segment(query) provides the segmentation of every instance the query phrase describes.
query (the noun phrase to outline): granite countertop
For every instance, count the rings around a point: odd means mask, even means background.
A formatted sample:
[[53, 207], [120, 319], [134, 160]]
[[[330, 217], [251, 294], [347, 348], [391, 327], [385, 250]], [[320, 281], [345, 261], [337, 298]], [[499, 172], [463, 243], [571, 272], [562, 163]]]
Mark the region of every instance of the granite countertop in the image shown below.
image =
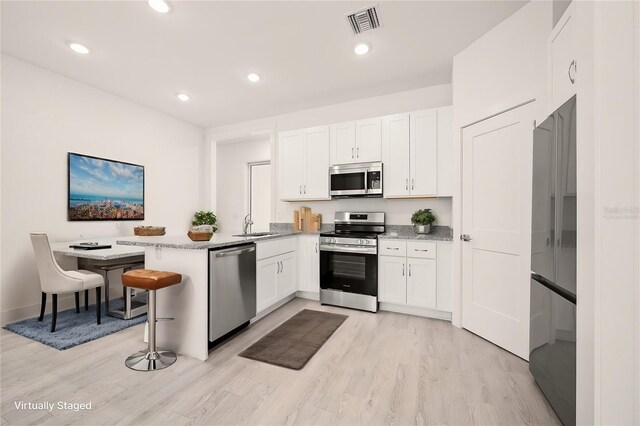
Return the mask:
[[433, 226], [430, 234], [417, 234], [414, 230], [413, 226], [409, 225], [386, 225], [386, 233], [379, 235], [379, 239], [395, 239], [418, 240], [449, 241], [453, 241], [453, 229], [447, 226]]
[[[52, 242], [51, 247], [54, 254], [72, 257], [104, 261], [110, 260], [121, 259], [139, 256], [144, 256], [144, 248], [119, 246], [115, 243], [119, 238], [85, 238], [87, 239], [62, 242]], [[109, 249], [89, 250], [73, 249], [68, 246], [88, 241], [97, 242], [101, 244], [107, 244], [113, 246]]]
[[264, 236], [246, 237], [239, 237], [231, 234], [217, 233], [208, 241], [192, 241], [185, 235], [162, 236], [142, 237], [124, 237], [117, 240], [118, 245], [150, 247], [158, 247], [179, 249], [192, 250], [206, 250], [214, 248], [219, 248], [236, 245], [249, 242], [255, 242], [292, 236], [298, 234], [291, 232], [281, 232]]

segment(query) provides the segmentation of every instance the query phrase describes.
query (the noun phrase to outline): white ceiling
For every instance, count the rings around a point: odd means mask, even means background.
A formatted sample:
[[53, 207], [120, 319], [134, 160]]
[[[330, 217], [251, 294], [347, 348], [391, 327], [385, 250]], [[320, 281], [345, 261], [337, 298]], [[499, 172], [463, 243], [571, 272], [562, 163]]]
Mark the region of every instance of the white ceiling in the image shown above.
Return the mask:
[[[344, 14], [372, 4], [368, 2], [337, 1], [333, 2], [171, 2], [173, 9], [169, 14], [159, 14], [148, 7], [146, 1], [1, 1], [2, 52], [201, 126], [209, 127], [279, 114], [366, 97], [450, 82], [453, 56], [526, 3], [522, 1], [427, 1], [423, 2], [377, 1], [382, 28], [353, 36]], [[93, 49], [90, 55], [80, 56], [69, 49], [66, 43], [72, 39]], [[372, 46], [370, 54], [360, 57], [353, 54], [353, 45], [360, 40], [368, 41]], [[257, 72], [263, 79], [256, 85], [245, 79], [248, 72]], [[187, 103], [179, 102], [175, 96], [179, 91], [189, 94], [192, 100]]]

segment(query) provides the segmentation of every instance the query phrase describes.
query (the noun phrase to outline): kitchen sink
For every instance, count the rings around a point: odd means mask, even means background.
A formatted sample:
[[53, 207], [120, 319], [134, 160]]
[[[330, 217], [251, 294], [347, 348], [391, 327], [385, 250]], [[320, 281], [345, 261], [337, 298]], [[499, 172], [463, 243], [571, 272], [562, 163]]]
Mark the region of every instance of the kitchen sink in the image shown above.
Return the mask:
[[273, 235], [276, 233], [270, 232], [257, 232], [253, 233], [241, 234], [236, 234], [232, 236], [241, 237], [257, 237], [264, 236]]

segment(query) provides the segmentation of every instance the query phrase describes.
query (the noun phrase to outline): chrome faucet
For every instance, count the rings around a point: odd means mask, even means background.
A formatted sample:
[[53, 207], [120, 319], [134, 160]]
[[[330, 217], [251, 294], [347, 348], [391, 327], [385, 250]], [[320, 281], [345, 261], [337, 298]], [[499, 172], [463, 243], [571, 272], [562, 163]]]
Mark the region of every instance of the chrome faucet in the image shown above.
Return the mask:
[[251, 214], [247, 214], [244, 219], [243, 222], [243, 234], [247, 234], [248, 233], [248, 229], [253, 223], [253, 221], [251, 219]]

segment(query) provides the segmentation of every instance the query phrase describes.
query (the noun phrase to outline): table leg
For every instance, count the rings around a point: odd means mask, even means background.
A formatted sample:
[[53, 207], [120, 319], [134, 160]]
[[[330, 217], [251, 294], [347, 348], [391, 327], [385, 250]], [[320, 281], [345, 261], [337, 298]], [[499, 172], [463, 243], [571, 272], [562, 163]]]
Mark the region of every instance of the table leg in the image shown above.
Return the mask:
[[[109, 308], [109, 284], [108, 271], [104, 269], [105, 287], [105, 316], [109, 316], [110, 309]], [[101, 301], [97, 301], [98, 304]]]

